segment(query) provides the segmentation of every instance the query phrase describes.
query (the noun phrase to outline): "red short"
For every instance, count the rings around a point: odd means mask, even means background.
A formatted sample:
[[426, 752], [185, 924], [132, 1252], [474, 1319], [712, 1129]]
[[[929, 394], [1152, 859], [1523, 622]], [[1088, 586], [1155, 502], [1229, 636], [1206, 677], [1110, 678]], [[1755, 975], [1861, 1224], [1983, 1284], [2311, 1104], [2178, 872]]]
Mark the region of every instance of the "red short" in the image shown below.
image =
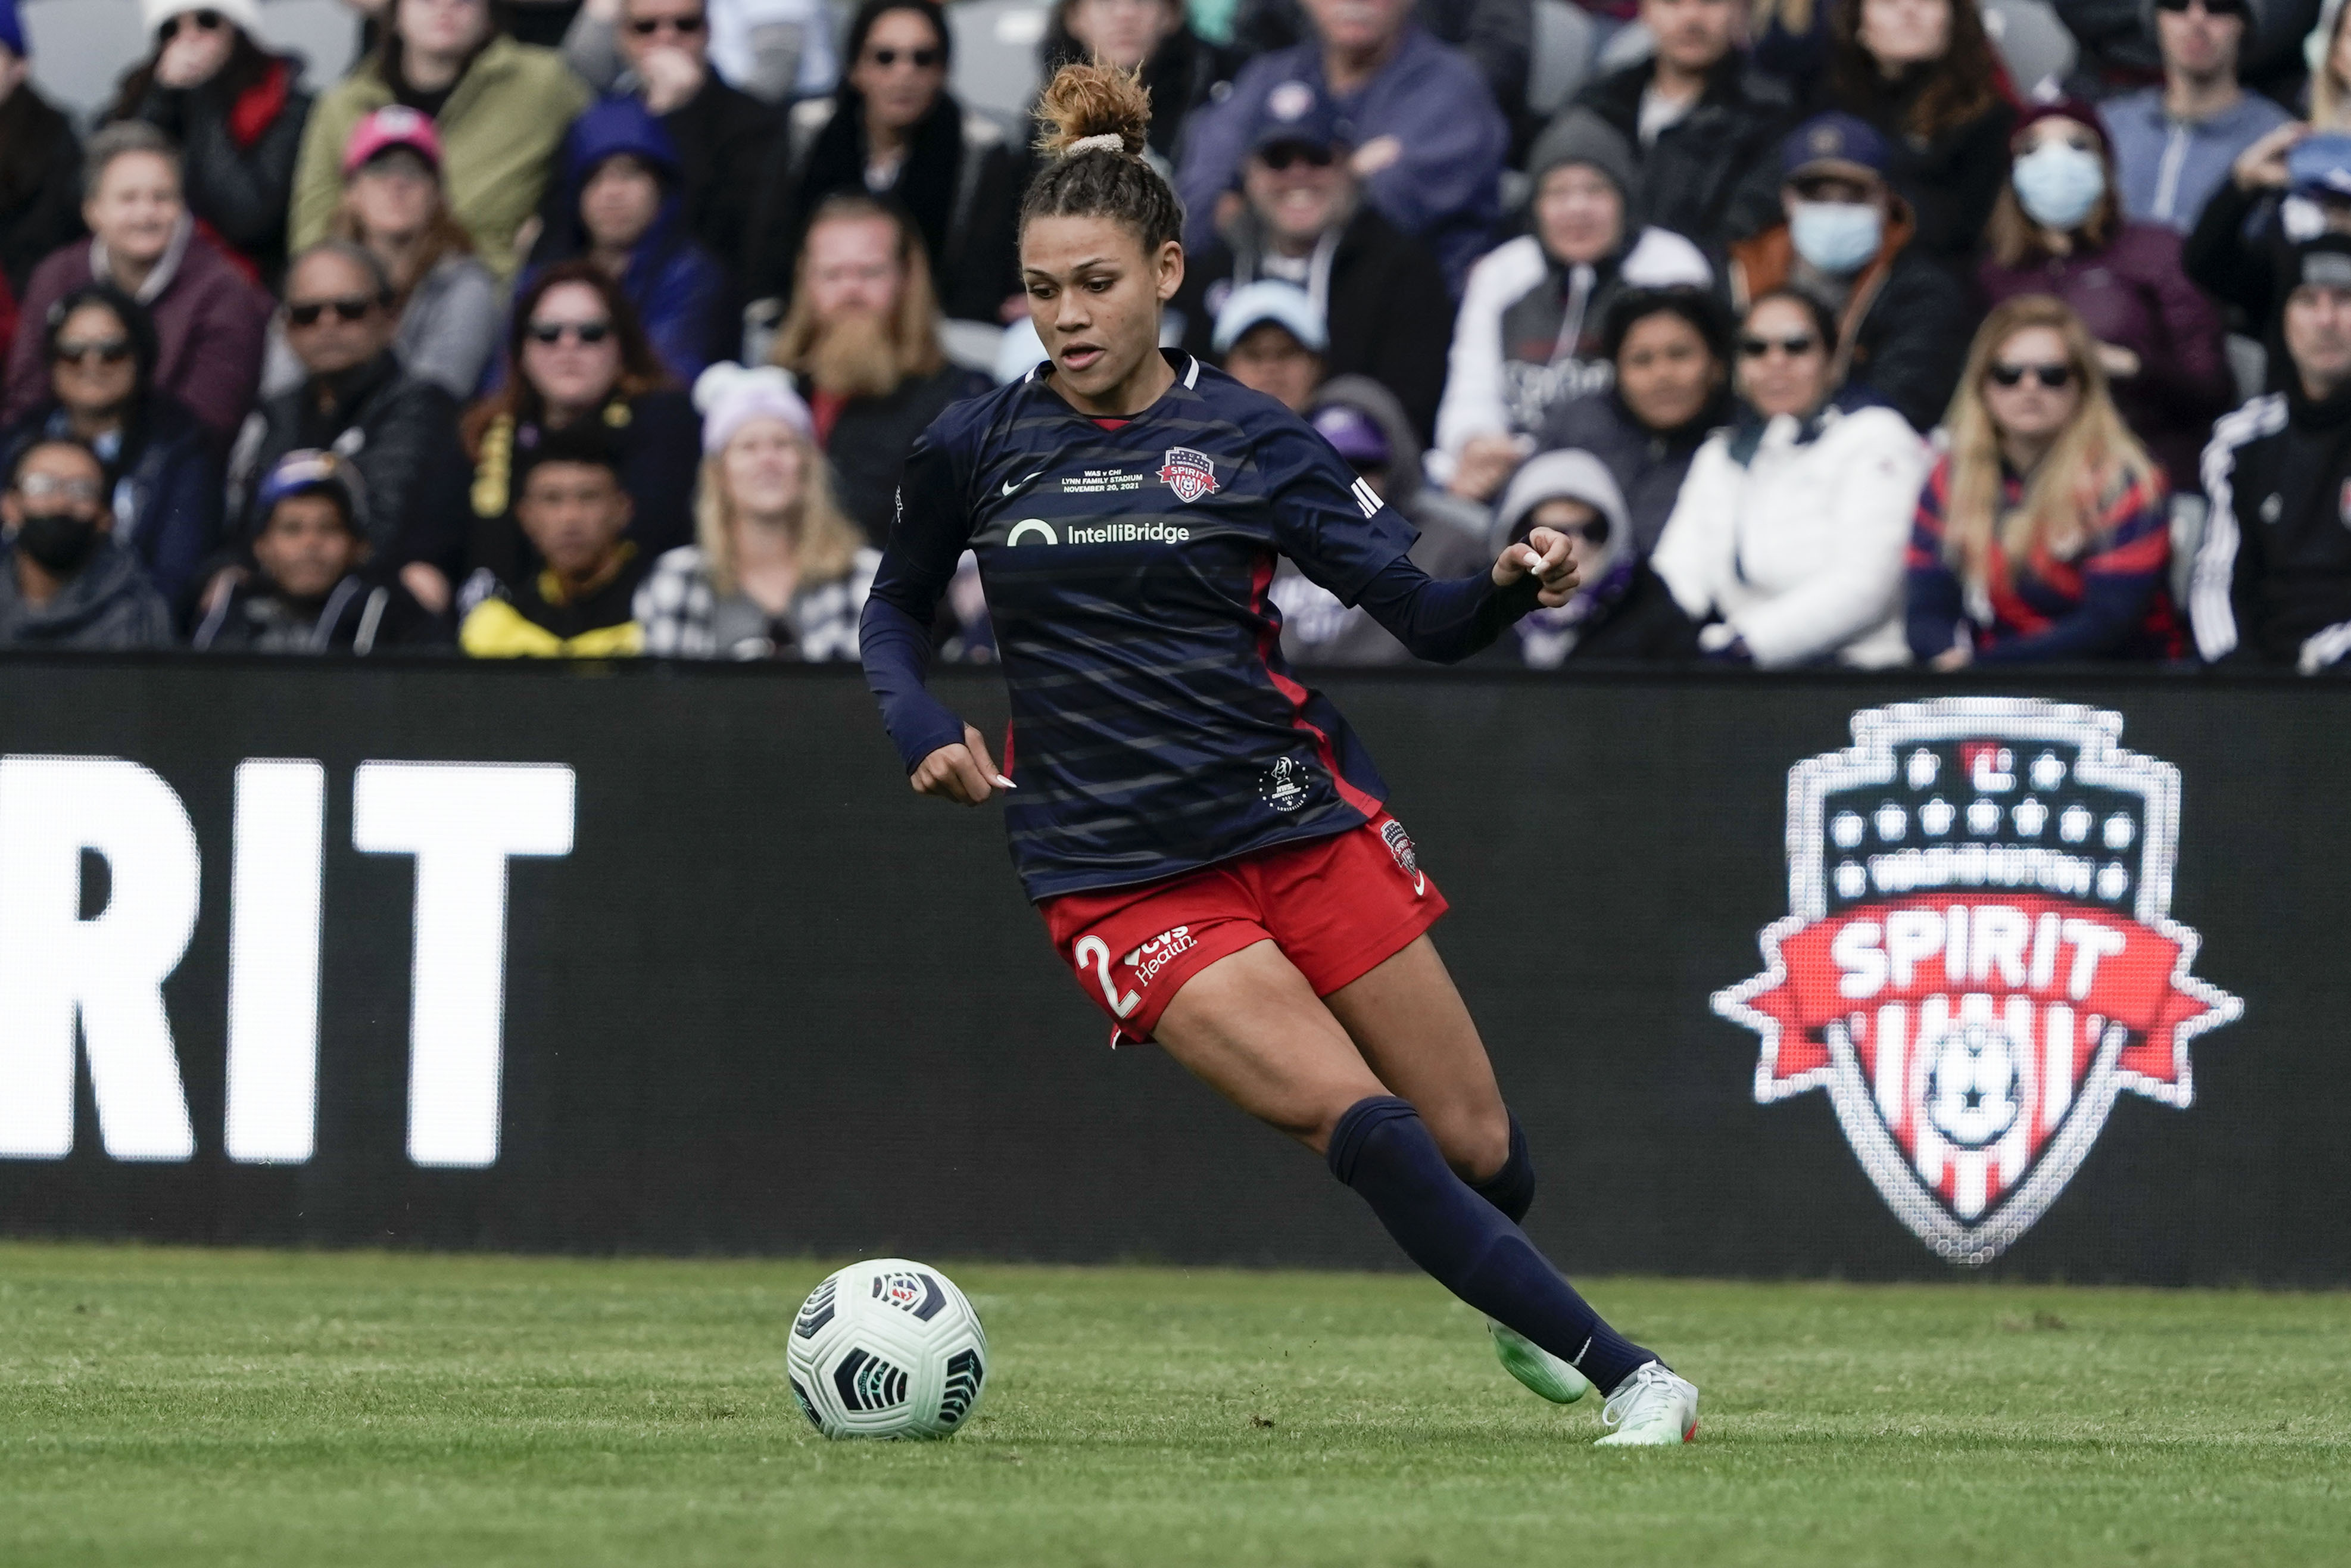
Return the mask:
[[1154, 883], [1048, 899], [1040, 906], [1057, 950], [1076, 972], [1081, 987], [1113, 1020], [1112, 1042], [1148, 1043], [1161, 1014], [1185, 982], [1207, 965], [1260, 941], [1272, 940], [1322, 997], [1348, 985], [1409, 944], [1447, 910], [1447, 901], [1420, 868], [1409, 836], [1385, 814], [1356, 830], [1325, 838], [1277, 846]]

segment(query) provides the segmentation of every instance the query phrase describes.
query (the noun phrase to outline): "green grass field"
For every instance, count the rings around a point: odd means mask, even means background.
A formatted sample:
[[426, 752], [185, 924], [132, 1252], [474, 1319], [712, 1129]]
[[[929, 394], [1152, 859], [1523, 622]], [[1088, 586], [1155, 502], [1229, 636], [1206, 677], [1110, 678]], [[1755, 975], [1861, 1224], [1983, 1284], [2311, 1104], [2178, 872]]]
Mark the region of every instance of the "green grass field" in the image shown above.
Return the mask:
[[0, 1247], [0, 1563], [180, 1564], [987, 1564], [2043, 1563], [2340, 1563], [2351, 1559], [2351, 1303], [2341, 1295], [1608, 1281], [1593, 1293], [1628, 1331], [1670, 1351], [1707, 1394], [1699, 1443], [1676, 1450], [1595, 1450], [1596, 1401], [1560, 1411], [1526, 1396], [1498, 1371], [1476, 1317], [1417, 1277], [973, 1266], [953, 1269], [987, 1322], [995, 1362], [980, 1417], [947, 1444], [831, 1444], [813, 1436], [782, 1379], [789, 1317], [825, 1265], [220, 1252], [18, 1245]]

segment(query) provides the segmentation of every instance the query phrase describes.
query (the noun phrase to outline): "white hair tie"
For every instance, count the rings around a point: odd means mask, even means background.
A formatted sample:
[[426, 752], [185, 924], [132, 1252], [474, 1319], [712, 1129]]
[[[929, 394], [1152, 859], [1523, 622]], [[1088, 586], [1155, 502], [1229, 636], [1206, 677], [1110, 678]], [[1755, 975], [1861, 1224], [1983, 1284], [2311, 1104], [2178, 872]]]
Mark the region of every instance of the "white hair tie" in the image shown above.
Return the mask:
[[1064, 152], [1063, 157], [1071, 157], [1086, 152], [1100, 150], [1123, 154], [1126, 151], [1123, 135], [1116, 133], [1102, 133], [1082, 138], [1070, 144]]

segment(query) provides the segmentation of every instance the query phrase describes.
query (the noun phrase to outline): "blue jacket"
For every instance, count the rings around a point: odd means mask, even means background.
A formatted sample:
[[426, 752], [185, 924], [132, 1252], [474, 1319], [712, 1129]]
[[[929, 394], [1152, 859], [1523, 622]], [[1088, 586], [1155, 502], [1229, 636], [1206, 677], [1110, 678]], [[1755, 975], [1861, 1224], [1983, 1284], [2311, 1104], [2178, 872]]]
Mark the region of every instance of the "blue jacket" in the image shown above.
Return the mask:
[[1500, 216], [1499, 178], [1509, 149], [1509, 128], [1480, 73], [1466, 57], [1415, 25], [1408, 26], [1395, 57], [1360, 92], [1347, 98], [1329, 93], [1320, 44], [1311, 42], [1260, 57], [1243, 69], [1225, 100], [1198, 111], [1188, 129], [1176, 185], [1186, 213], [1186, 250], [1202, 253], [1215, 237], [1214, 211], [1218, 194], [1238, 187], [1244, 159], [1266, 114], [1267, 99], [1280, 84], [1302, 80], [1331, 99], [1339, 111], [1341, 134], [1354, 147], [1391, 135], [1401, 142], [1401, 155], [1364, 182], [1369, 199], [1395, 225], [1422, 239], [1440, 260], [1457, 298], [1471, 264], [1489, 245]]
[[2294, 117], [2271, 100], [2248, 90], [2232, 108], [2209, 120], [2191, 124], [2172, 120], [2166, 112], [2159, 85], [2110, 99], [2100, 110], [2110, 134], [2126, 214], [2130, 220], [2162, 224], [2184, 234], [2193, 229], [2208, 200], [2227, 178], [2233, 161], [2255, 141]]
[[564, 148], [564, 180], [550, 214], [547, 235], [533, 255], [533, 269], [588, 254], [590, 243], [579, 215], [582, 189], [600, 163], [615, 155], [633, 155], [657, 170], [665, 196], [658, 214], [632, 253], [622, 287], [638, 311], [653, 346], [673, 375], [688, 386], [709, 362], [732, 354], [734, 345], [726, 340], [728, 288], [724, 268], [695, 240], [686, 219], [681, 162], [674, 142], [661, 123], [633, 96], [603, 99], [584, 111], [571, 126]]
[[[222, 460], [210, 432], [176, 401], [162, 393], [151, 393], [146, 409], [123, 443], [104, 442], [99, 454], [111, 486], [112, 538], [135, 559], [158, 593], [176, 610], [193, 595], [197, 573], [220, 541], [224, 505]], [[0, 434], [0, 464], [12, 464], [16, 454], [37, 438], [70, 435], [67, 413], [51, 400]]]

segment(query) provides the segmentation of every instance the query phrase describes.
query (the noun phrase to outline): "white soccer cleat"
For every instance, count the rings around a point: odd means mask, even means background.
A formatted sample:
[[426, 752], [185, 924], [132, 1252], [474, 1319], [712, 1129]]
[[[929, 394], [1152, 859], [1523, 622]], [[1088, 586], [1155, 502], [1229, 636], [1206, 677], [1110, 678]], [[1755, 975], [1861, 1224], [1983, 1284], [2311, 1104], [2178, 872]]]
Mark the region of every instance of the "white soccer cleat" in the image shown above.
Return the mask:
[[1654, 1360], [1641, 1366], [1610, 1395], [1603, 1408], [1603, 1423], [1614, 1430], [1596, 1440], [1599, 1446], [1666, 1446], [1693, 1440], [1698, 1424], [1698, 1389]]
[[1558, 1405], [1577, 1401], [1591, 1390], [1592, 1384], [1573, 1365], [1490, 1317], [1487, 1322], [1499, 1360], [1516, 1380], [1542, 1397]]

